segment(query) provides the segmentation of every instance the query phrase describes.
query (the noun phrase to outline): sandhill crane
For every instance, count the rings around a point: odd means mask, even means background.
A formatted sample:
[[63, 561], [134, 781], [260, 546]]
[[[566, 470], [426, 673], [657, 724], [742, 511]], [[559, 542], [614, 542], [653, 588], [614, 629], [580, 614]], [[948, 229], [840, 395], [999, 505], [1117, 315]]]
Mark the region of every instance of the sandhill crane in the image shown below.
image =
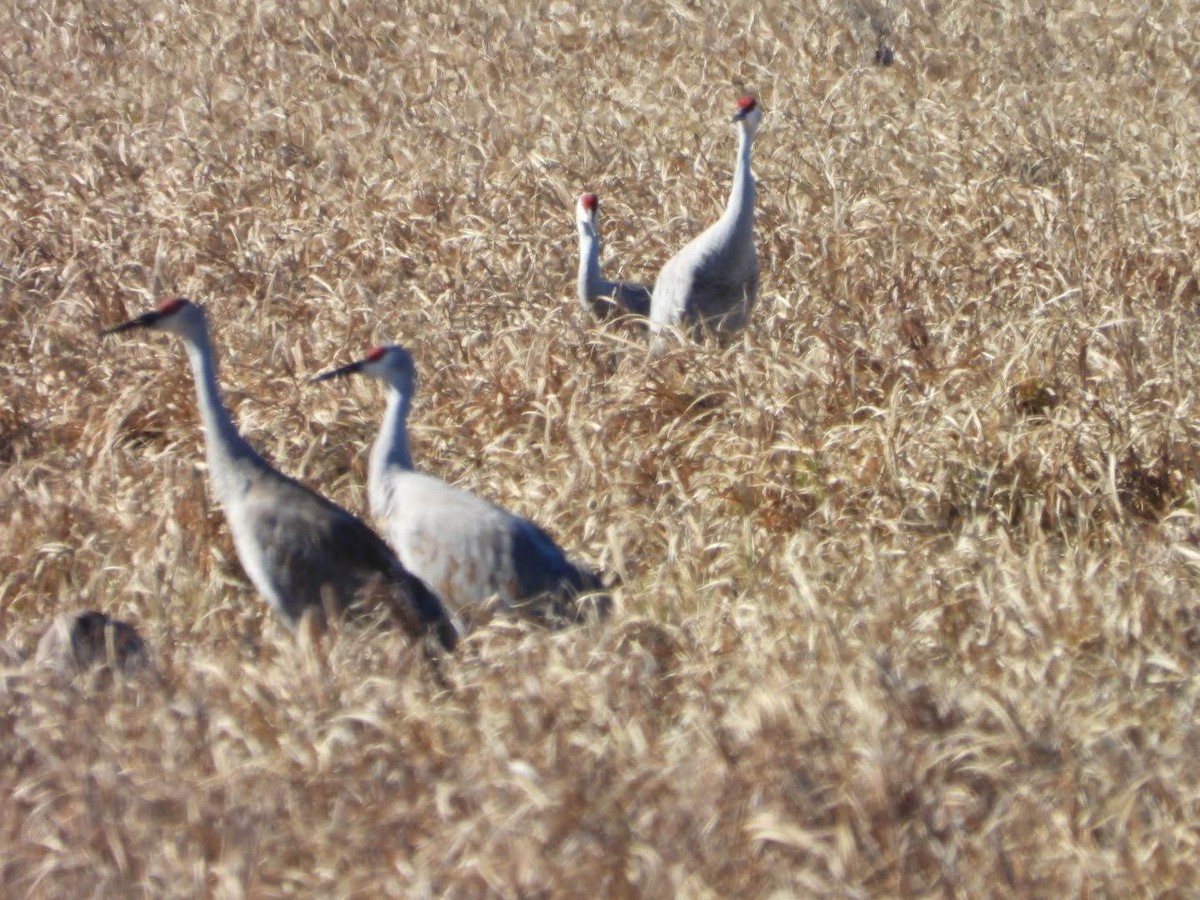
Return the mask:
[[724, 213], [716, 222], [682, 248], [663, 267], [655, 283], [649, 314], [653, 346], [661, 348], [664, 330], [674, 326], [685, 325], [699, 330], [710, 329], [719, 334], [729, 334], [744, 326], [756, 297], [758, 270], [753, 228], [754, 182], [751, 172], [751, 146], [762, 113], [754, 97], [742, 97], [733, 118], [739, 129], [739, 146], [732, 187]]
[[458, 636], [439, 599], [406, 570], [381, 537], [355, 516], [266, 463], [240, 434], [222, 402], [216, 377], [215, 359], [203, 309], [183, 297], [163, 301], [158, 308], [102, 333], [111, 334], [141, 328], [170, 332], [182, 338], [194, 376], [200, 415], [204, 430], [208, 471], [215, 495], [224, 510], [239, 559], [256, 589], [292, 628], [307, 610], [322, 624], [328, 613], [338, 614], [358, 604], [364, 595], [380, 596], [405, 629], [416, 638], [431, 630], [449, 650]]
[[577, 281], [577, 294], [582, 304], [598, 318], [604, 319], [616, 313], [627, 313], [644, 318], [649, 314], [651, 294], [649, 287], [641, 284], [609, 281], [603, 278], [599, 262], [600, 242], [598, 229], [599, 200], [596, 194], [588, 192], [581, 195], [576, 204], [576, 221], [579, 240], [579, 267]]
[[603, 585], [591, 570], [571, 562], [548, 534], [531, 521], [430, 475], [414, 471], [407, 438], [407, 420], [417, 380], [412, 353], [399, 345], [374, 347], [360, 360], [315, 376], [315, 382], [358, 373], [385, 382], [388, 391], [386, 413], [369, 457], [368, 490], [371, 513], [381, 525], [403, 563], [438, 592], [455, 613], [467, 622], [489, 609], [488, 603], [497, 600], [505, 607], [550, 622], [607, 615], [610, 598], [597, 592]]
[[131, 625], [94, 610], [85, 610], [56, 617], [38, 643], [34, 658], [35, 664], [66, 672], [83, 670], [96, 665], [105, 665], [130, 673], [147, 665], [148, 656], [145, 644], [135, 628]]

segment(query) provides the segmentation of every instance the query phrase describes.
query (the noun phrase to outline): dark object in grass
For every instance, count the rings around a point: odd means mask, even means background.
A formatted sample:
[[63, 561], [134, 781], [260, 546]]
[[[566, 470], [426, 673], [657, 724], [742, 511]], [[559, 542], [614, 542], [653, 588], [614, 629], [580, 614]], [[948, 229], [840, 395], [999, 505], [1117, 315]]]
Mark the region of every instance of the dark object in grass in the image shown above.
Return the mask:
[[133, 626], [94, 610], [86, 610], [57, 616], [39, 642], [35, 655], [35, 662], [62, 671], [82, 671], [97, 666], [104, 666], [127, 673], [145, 666], [149, 660], [145, 643]]

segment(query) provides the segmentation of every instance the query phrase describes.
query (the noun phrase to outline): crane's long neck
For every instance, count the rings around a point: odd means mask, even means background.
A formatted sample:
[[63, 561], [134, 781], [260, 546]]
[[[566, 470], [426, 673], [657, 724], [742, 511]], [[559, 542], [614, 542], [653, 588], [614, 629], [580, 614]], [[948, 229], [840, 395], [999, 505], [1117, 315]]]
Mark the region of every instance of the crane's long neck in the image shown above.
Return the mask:
[[266, 463], [240, 434], [222, 401], [216, 377], [215, 357], [207, 331], [185, 338], [185, 344], [194, 377], [200, 415], [204, 432], [207, 464], [218, 500], [225, 505], [237, 498], [244, 489], [247, 478], [252, 471], [266, 467]]
[[580, 301], [591, 308], [597, 297], [603, 294], [606, 286], [601, 274], [599, 259], [600, 242], [593, 223], [581, 220], [577, 224], [579, 239], [579, 266], [577, 282], [577, 291]]
[[377, 515], [383, 514], [387, 508], [389, 475], [398, 471], [412, 471], [413, 465], [408, 443], [407, 422], [412, 400], [412, 389], [410, 385], [392, 383], [388, 385], [387, 405], [379, 433], [370, 453], [368, 477], [368, 493], [372, 512]]
[[729, 199], [721, 220], [725, 227], [733, 231], [738, 231], [752, 227], [755, 186], [751, 170], [751, 154], [753, 134], [746, 126], [738, 128], [739, 144], [734, 176]]

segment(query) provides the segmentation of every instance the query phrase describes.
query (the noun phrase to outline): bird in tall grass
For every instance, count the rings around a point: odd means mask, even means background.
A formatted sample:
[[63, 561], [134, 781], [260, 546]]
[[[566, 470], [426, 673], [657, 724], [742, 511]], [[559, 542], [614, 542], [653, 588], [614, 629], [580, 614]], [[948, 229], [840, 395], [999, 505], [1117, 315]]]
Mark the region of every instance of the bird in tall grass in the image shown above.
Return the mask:
[[651, 291], [646, 285], [628, 282], [612, 282], [603, 277], [599, 260], [600, 240], [598, 229], [599, 199], [595, 193], [587, 192], [580, 196], [576, 205], [576, 220], [579, 243], [579, 266], [577, 280], [577, 295], [580, 301], [592, 314], [601, 319], [624, 313], [644, 318], [649, 314]]
[[499, 607], [551, 623], [606, 616], [611, 602], [597, 574], [571, 560], [540, 526], [476, 495], [414, 469], [406, 427], [416, 385], [416, 367], [410, 350], [398, 345], [373, 347], [359, 360], [313, 377], [314, 383], [357, 374], [384, 382], [388, 391], [383, 422], [369, 455], [368, 490], [370, 509], [405, 566], [429, 584], [468, 628], [472, 620]]
[[748, 96], [739, 99], [732, 121], [736, 124], [740, 138], [731, 191], [724, 211], [720, 218], [676, 253], [661, 269], [654, 286], [649, 315], [652, 346], [661, 349], [666, 331], [674, 327], [685, 327], [695, 332], [710, 330], [718, 334], [730, 334], [744, 327], [756, 299], [758, 271], [753, 222], [755, 186], [751, 170], [752, 143], [762, 114], [756, 98]]

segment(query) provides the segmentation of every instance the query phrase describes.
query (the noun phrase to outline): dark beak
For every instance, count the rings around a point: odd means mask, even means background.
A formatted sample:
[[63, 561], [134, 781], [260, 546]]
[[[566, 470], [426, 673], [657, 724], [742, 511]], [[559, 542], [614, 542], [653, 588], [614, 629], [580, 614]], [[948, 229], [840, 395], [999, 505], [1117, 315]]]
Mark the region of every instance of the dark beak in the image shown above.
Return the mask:
[[320, 374], [309, 379], [309, 383], [319, 383], [339, 377], [356, 373], [363, 367], [365, 361], [360, 360]]
[[137, 328], [143, 328], [150, 327], [161, 318], [162, 314], [157, 311], [151, 311], [121, 324], [102, 330], [100, 333], [102, 337], [123, 332]]

